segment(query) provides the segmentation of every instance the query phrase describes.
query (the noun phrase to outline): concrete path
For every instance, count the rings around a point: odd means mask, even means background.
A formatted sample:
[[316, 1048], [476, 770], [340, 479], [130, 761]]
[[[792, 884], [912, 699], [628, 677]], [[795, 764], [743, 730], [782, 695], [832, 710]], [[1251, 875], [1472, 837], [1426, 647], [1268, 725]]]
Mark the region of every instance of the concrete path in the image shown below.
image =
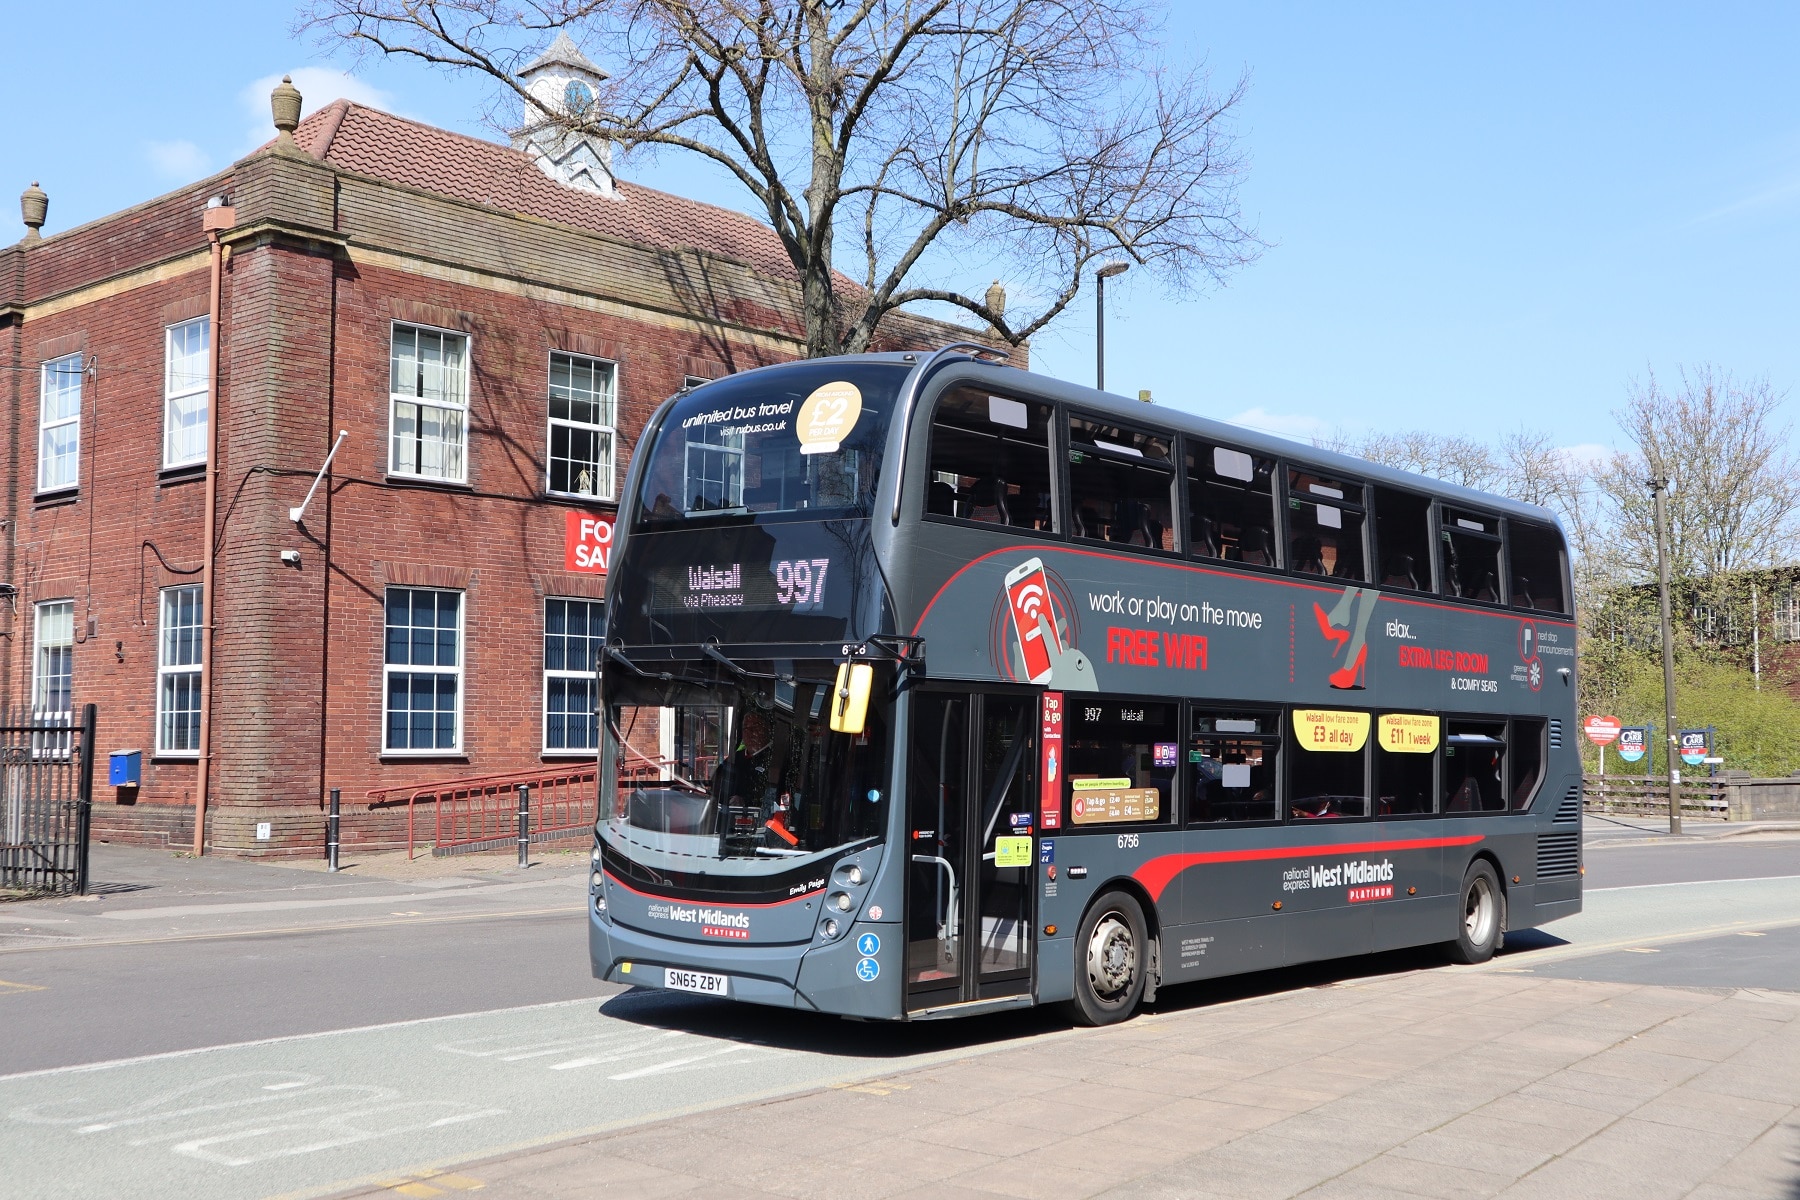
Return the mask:
[[1800, 1195], [1800, 998], [1790, 993], [1689, 989], [1537, 978], [1506, 968], [1444, 970], [1334, 985], [1136, 1021], [783, 1099], [698, 1115], [540, 1151], [396, 1176], [345, 1194], [429, 1197], [475, 1188], [492, 1197], [926, 1197], [1365, 1198], [1400, 1196], [1784, 1198]]

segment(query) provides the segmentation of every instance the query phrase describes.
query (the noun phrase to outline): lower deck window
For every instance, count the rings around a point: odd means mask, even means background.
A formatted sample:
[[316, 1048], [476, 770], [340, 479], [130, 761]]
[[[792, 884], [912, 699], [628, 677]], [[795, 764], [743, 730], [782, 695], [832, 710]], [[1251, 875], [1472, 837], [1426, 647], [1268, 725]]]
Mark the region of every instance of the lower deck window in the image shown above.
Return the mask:
[[1370, 715], [1357, 712], [1295, 709], [1293, 715], [1295, 752], [1289, 756], [1289, 819], [1299, 821], [1368, 816], [1369, 807], [1366, 768]]
[[1065, 779], [1064, 794], [1068, 823], [1073, 826], [1118, 823], [1161, 823], [1170, 819], [1180, 739], [1178, 703], [1111, 699], [1095, 701], [1078, 699], [1070, 703], [1065, 731]]
[[1212, 712], [1196, 710], [1192, 715], [1192, 730], [1188, 746], [1188, 760], [1192, 781], [1188, 821], [1198, 824], [1269, 822], [1281, 819], [1277, 789], [1277, 756], [1280, 743], [1278, 714], [1249, 712]]
[[1442, 757], [1443, 813], [1501, 812], [1507, 808], [1504, 773], [1506, 747], [1504, 722], [1450, 721]]

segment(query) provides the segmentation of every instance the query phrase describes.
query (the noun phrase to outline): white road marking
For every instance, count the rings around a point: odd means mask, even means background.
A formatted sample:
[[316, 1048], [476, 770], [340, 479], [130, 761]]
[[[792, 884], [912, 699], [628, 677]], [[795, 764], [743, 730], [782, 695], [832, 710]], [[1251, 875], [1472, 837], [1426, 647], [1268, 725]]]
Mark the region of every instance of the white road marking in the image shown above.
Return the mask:
[[1783, 875], [1777, 876], [1683, 881], [1621, 886], [1606, 888], [1583, 888], [1584, 894], [1589, 895], [1593, 894], [1682, 887], [1758, 882], [1764, 882], [1800, 879], [1800, 875]]

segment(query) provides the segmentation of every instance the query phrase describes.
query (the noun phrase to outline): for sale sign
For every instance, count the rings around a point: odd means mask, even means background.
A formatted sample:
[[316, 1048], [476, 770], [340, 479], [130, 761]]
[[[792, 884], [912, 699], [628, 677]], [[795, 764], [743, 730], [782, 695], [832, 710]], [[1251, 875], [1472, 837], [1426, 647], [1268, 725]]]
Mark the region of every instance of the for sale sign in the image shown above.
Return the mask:
[[593, 514], [570, 509], [565, 515], [565, 570], [586, 573], [607, 573], [613, 543], [614, 517], [609, 514]]
[[1620, 759], [1628, 763], [1635, 763], [1644, 758], [1648, 748], [1648, 729], [1644, 727], [1627, 727], [1620, 730], [1617, 742], [1617, 752]]
[[1595, 715], [1587, 718], [1583, 727], [1585, 735], [1597, 746], [1606, 746], [1619, 738], [1623, 726], [1617, 717]]

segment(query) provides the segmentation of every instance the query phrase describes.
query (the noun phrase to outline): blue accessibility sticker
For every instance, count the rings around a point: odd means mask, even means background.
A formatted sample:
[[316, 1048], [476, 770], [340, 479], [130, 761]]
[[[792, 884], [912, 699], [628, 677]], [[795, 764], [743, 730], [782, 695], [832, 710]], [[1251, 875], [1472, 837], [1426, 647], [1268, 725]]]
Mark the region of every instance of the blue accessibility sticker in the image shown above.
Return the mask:
[[1055, 843], [1053, 839], [1044, 839], [1039, 842], [1039, 864], [1050, 864], [1054, 862]]
[[874, 981], [880, 973], [880, 964], [872, 958], [864, 957], [857, 963], [856, 972], [860, 980], [866, 983]]
[[866, 957], [872, 957], [878, 953], [881, 945], [879, 937], [874, 932], [865, 932], [859, 936], [857, 943], [858, 953]]

